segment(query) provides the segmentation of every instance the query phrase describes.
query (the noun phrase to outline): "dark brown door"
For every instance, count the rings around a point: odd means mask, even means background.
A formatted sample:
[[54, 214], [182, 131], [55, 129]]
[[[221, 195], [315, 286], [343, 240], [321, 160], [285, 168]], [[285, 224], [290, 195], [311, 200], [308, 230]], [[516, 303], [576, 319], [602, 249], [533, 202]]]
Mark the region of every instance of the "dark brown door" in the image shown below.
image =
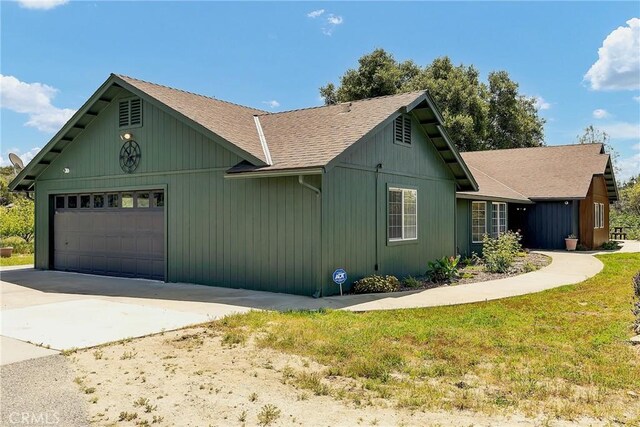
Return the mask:
[[164, 280], [165, 264], [164, 241], [165, 243], [164, 194], [160, 191], [142, 191], [63, 195], [54, 197], [56, 207], [54, 218], [54, 268], [58, 270], [96, 274]]

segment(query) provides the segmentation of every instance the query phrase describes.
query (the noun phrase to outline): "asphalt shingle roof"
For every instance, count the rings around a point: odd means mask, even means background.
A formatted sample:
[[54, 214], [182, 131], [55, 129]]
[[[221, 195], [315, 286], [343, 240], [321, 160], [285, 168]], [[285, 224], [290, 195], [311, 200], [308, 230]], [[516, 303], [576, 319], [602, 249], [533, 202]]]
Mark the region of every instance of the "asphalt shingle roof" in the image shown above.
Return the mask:
[[463, 192], [459, 194], [512, 198], [516, 195], [530, 199], [567, 199], [584, 198], [588, 192], [593, 176], [605, 173], [610, 155], [602, 153], [603, 144], [573, 144], [575, 145], [553, 146], [470, 152], [461, 153], [464, 160], [470, 168], [479, 184], [479, 192]]

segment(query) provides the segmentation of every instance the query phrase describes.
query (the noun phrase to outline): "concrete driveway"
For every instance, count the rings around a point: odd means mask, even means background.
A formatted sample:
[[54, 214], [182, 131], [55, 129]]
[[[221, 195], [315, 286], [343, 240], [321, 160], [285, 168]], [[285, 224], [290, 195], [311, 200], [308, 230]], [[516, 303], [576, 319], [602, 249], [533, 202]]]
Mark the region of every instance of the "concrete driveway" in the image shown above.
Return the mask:
[[0, 271], [1, 298], [0, 353], [1, 365], [56, 353], [60, 350], [89, 347], [118, 340], [157, 333], [217, 319], [233, 313], [241, 313], [254, 309], [319, 308], [320, 301], [305, 297], [185, 284], [170, 284], [154, 281], [98, 276], [23, 268]]

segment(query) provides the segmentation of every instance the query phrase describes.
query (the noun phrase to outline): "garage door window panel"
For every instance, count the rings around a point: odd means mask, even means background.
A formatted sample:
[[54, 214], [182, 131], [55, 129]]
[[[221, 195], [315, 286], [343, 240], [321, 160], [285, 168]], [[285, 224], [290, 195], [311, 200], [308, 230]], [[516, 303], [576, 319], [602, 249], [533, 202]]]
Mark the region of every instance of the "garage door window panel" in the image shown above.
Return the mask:
[[67, 197], [67, 208], [72, 209], [78, 208], [77, 207], [77, 197], [76, 195], [72, 195]]
[[90, 208], [91, 206], [91, 196], [89, 195], [81, 195], [80, 198], [80, 207], [83, 208]]
[[107, 197], [107, 207], [111, 208], [115, 208], [119, 207], [119, 195], [117, 194], [108, 194]]
[[56, 209], [64, 209], [65, 207], [65, 196], [56, 196], [55, 201], [56, 199]]
[[122, 196], [122, 208], [133, 208], [134, 206], [134, 198], [132, 193], [123, 193]]
[[93, 207], [97, 209], [105, 207], [104, 206], [104, 195], [100, 194], [97, 194], [93, 196]]
[[136, 198], [137, 202], [136, 206], [139, 208], [149, 208], [150, 206], [149, 193], [138, 193]]

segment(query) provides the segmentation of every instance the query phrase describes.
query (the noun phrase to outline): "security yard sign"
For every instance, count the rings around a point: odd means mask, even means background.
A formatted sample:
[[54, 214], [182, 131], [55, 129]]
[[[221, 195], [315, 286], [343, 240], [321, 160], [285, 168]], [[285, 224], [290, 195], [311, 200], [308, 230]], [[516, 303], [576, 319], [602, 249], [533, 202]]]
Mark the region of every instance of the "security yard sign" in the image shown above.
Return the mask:
[[340, 295], [344, 294], [343, 293], [342, 288], [342, 284], [346, 282], [347, 278], [347, 274], [345, 270], [340, 268], [334, 271], [332, 277], [334, 282], [340, 286]]

